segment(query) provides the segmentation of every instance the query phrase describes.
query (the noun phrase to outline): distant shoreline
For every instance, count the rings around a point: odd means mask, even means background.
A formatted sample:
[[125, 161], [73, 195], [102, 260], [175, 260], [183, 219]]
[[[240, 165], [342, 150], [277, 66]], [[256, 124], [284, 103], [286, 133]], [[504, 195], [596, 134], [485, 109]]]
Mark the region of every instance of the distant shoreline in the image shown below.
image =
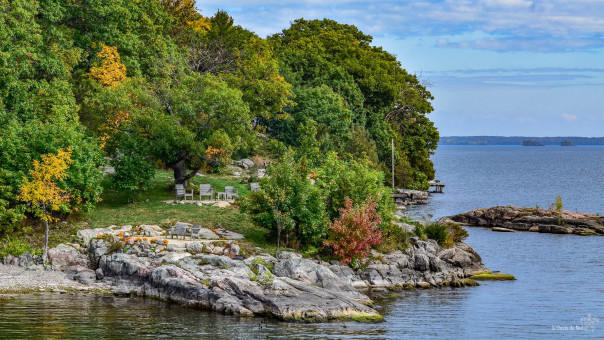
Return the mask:
[[569, 141], [576, 145], [604, 145], [604, 137], [574, 137], [570, 136], [554, 137], [542, 137], [520, 136], [444, 136], [440, 138], [439, 145], [517, 145], [521, 146], [524, 140], [533, 140], [542, 144], [549, 145], [559, 145], [564, 141]]

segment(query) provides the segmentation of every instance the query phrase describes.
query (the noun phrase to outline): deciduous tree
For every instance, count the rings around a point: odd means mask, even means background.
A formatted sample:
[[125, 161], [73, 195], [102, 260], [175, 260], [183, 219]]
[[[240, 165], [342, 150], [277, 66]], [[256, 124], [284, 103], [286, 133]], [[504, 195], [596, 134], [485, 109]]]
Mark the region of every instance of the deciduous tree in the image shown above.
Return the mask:
[[54, 211], [60, 210], [62, 205], [67, 204], [69, 199], [67, 191], [59, 187], [59, 183], [65, 180], [68, 176], [66, 171], [72, 162], [71, 157], [71, 149], [59, 149], [56, 154], [50, 154], [42, 155], [41, 161], [34, 160], [32, 169], [29, 178], [25, 178], [20, 188], [19, 199], [31, 204], [31, 210], [44, 221], [45, 227], [45, 237], [43, 255], [43, 260], [46, 264], [48, 248], [49, 221], [52, 222], [57, 220], [50, 214]]

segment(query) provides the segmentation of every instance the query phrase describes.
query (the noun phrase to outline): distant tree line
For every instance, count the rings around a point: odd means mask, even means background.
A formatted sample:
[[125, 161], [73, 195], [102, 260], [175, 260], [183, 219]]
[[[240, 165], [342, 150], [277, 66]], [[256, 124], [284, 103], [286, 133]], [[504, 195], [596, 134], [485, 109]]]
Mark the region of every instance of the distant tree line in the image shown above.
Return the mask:
[[522, 141], [527, 140], [532, 140], [547, 145], [559, 145], [564, 141], [569, 141], [577, 145], [604, 145], [604, 137], [533, 137], [513, 136], [509, 137], [499, 136], [448, 136], [446, 137], [441, 137], [439, 143], [441, 145], [522, 145]]

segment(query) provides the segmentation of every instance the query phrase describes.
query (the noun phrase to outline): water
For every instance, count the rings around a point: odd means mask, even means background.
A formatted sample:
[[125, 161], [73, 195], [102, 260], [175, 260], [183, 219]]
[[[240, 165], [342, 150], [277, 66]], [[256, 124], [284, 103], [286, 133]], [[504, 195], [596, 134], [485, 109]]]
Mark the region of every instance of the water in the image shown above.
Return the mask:
[[[91, 294], [39, 294], [18, 296], [8, 301], [0, 301], [0, 338], [107, 338], [142, 337], [236, 339], [297, 338], [346, 339], [462, 338], [545, 338], [604, 338], [604, 237], [587, 237], [520, 232], [514, 233], [497, 233], [481, 228], [468, 228], [470, 235], [466, 241], [476, 249], [489, 268], [516, 275], [517, 281], [485, 282], [478, 287], [455, 289], [435, 289], [400, 292], [401, 297], [379, 300], [377, 308], [388, 321], [380, 324], [329, 323], [321, 324], [293, 324], [255, 318], [240, 318], [186, 308], [154, 300], [121, 298]], [[430, 205], [410, 208], [411, 215], [420, 216], [430, 214], [439, 217], [477, 208], [506, 204], [547, 207], [557, 195], [562, 195], [564, 209], [604, 213], [604, 147], [580, 147], [566, 148], [550, 146], [538, 148], [503, 146], [442, 146], [434, 157], [438, 178], [446, 183], [445, 194], [432, 195]], [[593, 330], [576, 330], [589, 315], [599, 319]]]
[[548, 208], [560, 194], [565, 210], [604, 214], [604, 146], [584, 146], [566, 147], [556, 146], [534, 147], [510, 146], [461, 146], [445, 145], [439, 147], [433, 158], [436, 170], [436, 178], [445, 183], [444, 194], [433, 194], [430, 198], [430, 205], [410, 207], [409, 214], [415, 217], [432, 215], [438, 217], [456, 214], [466, 211], [500, 205], [511, 205]]

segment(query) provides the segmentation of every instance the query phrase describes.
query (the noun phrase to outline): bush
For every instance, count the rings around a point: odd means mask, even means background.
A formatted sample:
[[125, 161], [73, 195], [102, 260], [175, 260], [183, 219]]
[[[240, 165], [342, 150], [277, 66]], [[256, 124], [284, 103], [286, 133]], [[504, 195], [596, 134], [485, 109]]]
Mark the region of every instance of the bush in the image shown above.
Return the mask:
[[327, 233], [327, 220], [325, 210], [324, 198], [318, 187], [312, 184], [308, 177], [308, 170], [300, 163], [294, 161], [292, 153], [288, 152], [279, 162], [275, 163], [267, 170], [269, 175], [261, 180], [261, 191], [251, 193], [242, 199], [241, 204], [242, 211], [247, 212], [255, 224], [273, 231], [284, 240], [285, 244], [297, 249], [301, 246], [314, 245], [319, 245], [321, 240]]
[[384, 176], [382, 172], [372, 169], [370, 163], [365, 160], [357, 161], [353, 160], [349, 161], [345, 161], [341, 159], [334, 153], [330, 153], [325, 156], [323, 163], [312, 176], [315, 178], [316, 184], [326, 196], [326, 207], [328, 215], [332, 220], [338, 217], [340, 208], [344, 206], [346, 197], [350, 198], [354, 204], [361, 204], [371, 199], [377, 203], [377, 211], [380, 213], [381, 219], [384, 223], [390, 223], [395, 210], [393, 201], [390, 196], [391, 190], [383, 186], [384, 180]]
[[33, 248], [30, 244], [21, 237], [14, 237], [8, 236], [1, 240], [0, 241], [0, 259], [8, 255], [18, 256], [22, 254], [31, 253], [32, 255], [41, 253], [40, 249]]
[[440, 224], [436, 223], [432, 223], [425, 227], [425, 233], [428, 238], [436, 240], [440, 246], [448, 248], [453, 246], [456, 243], [463, 241], [468, 235], [467, 231], [459, 225], [455, 223]]
[[445, 226], [448, 235], [444, 245], [447, 247], [452, 247], [454, 244], [462, 241], [469, 236], [467, 231], [460, 226], [459, 224], [453, 223], [447, 223]]
[[425, 232], [427, 237], [436, 241], [442, 246], [445, 242], [448, 236], [446, 228], [446, 227], [447, 226], [436, 223], [432, 223], [425, 227]]
[[413, 235], [413, 233], [407, 231], [403, 228], [393, 223], [383, 223], [380, 227], [382, 231], [382, 241], [378, 249], [379, 251], [384, 253], [399, 250], [405, 250], [407, 246], [407, 239]]
[[378, 205], [373, 201], [361, 205], [353, 206], [352, 200], [347, 197], [345, 200], [345, 206], [340, 209], [340, 217], [329, 225], [330, 233], [330, 237], [328, 241], [324, 241], [323, 245], [332, 248], [336, 256], [338, 256], [343, 263], [348, 264], [353, 261], [365, 258], [369, 249], [374, 245], [380, 244], [382, 231], [378, 227], [380, 223], [380, 215], [376, 210]]

